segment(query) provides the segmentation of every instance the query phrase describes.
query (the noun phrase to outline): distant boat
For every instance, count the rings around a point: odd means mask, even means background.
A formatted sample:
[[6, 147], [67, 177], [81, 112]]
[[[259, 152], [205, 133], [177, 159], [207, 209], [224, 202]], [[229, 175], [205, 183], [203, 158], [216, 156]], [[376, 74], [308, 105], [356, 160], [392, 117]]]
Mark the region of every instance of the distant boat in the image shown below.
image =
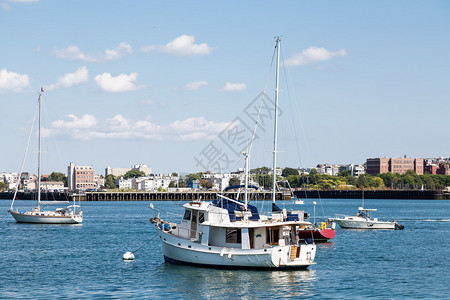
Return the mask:
[[[74, 224], [81, 223], [83, 219], [83, 213], [80, 208], [80, 205], [76, 205], [76, 200], [74, 195], [74, 204], [63, 208], [58, 208], [54, 210], [43, 210], [41, 206], [51, 204], [68, 203], [68, 201], [41, 201], [41, 138], [42, 96], [43, 90], [42, 88], [38, 98], [39, 110], [39, 119], [38, 142], [38, 176], [37, 199], [37, 207], [27, 211], [18, 210], [14, 208], [14, 204], [17, 194], [18, 188], [17, 186], [15, 191], [9, 212], [18, 223], [30, 223], [53, 224]], [[19, 177], [19, 180], [22, 172], [22, 170]]]
[[[284, 180], [282, 181], [278, 181], [282, 183], [286, 183], [288, 187], [290, 193], [291, 199], [295, 205], [301, 205], [305, 203], [303, 199], [302, 201], [301, 199], [296, 197], [292, 189], [288, 180]], [[277, 183], [278, 185], [278, 182]]]
[[335, 218], [329, 219], [337, 223], [337, 224], [343, 228], [354, 229], [393, 229], [391, 230], [398, 229], [404, 229], [404, 226], [400, 224], [395, 221], [381, 221], [376, 218], [371, 218], [371, 212], [378, 210], [376, 209], [367, 209], [363, 207], [358, 207], [358, 213], [354, 216], [339, 215]]
[[371, 212], [377, 211], [377, 209], [370, 209], [364, 208], [364, 189], [362, 192], [362, 206], [358, 208], [358, 213], [354, 216], [350, 216], [337, 214], [335, 218], [328, 219], [337, 223], [340, 227], [350, 229], [389, 229], [393, 230], [397, 229], [401, 230], [405, 227], [395, 221], [382, 221], [371, 217]]
[[248, 187], [249, 157], [254, 134], [246, 152], [244, 152], [245, 164], [245, 178], [244, 201], [229, 198], [220, 194], [214, 202], [198, 201], [189, 202], [183, 205], [184, 213], [180, 222], [172, 222], [169, 216], [163, 219], [159, 214], [151, 219], [158, 229], [165, 261], [173, 263], [208, 267], [229, 268], [260, 269], [304, 269], [313, 264], [316, 252], [316, 245], [312, 243], [298, 242], [296, 235], [297, 228], [311, 224], [303, 219], [303, 212], [288, 212], [284, 209], [280, 209], [275, 203], [276, 167], [276, 139], [278, 107], [278, 86], [280, 39], [276, 37], [277, 67], [275, 98], [275, 120], [273, 161], [274, 165], [273, 171], [272, 211], [267, 214], [260, 213], [256, 207], [248, 203]]
[[298, 198], [293, 197], [290, 199], [295, 200], [293, 203], [299, 205], [301, 205], [305, 203], [304, 200], [302, 200]]

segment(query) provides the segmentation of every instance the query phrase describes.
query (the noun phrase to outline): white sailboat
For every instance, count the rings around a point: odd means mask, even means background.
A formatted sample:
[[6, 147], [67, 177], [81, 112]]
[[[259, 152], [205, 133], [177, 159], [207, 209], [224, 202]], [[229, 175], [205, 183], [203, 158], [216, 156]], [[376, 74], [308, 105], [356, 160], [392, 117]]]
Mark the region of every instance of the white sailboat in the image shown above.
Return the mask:
[[335, 218], [330, 218], [329, 221], [335, 221], [340, 227], [350, 229], [392, 229], [390, 230], [400, 229], [398, 230], [404, 229], [404, 226], [395, 221], [382, 221], [377, 218], [372, 218], [371, 215], [372, 212], [377, 211], [377, 209], [370, 209], [364, 208], [364, 189], [362, 195], [362, 206], [358, 208], [358, 213], [354, 216], [350, 216], [337, 214]]
[[[276, 175], [273, 171], [272, 212], [266, 215], [260, 214], [255, 206], [249, 204], [247, 192], [248, 182], [250, 144], [248, 151], [244, 153], [245, 161], [245, 180], [244, 201], [235, 200], [221, 195], [214, 202], [194, 201], [183, 205], [185, 210], [181, 222], [177, 223], [161, 218], [159, 214], [151, 219], [158, 229], [165, 261], [180, 264], [225, 268], [251, 268], [258, 269], [267, 268], [272, 269], [295, 268], [303, 269], [313, 264], [316, 252], [316, 244], [299, 243], [296, 235], [298, 228], [312, 224], [303, 219], [304, 215], [303, 211], [289, 211], [279, 209], [275, 203], [275, 195]], [[273, 168], [276, 171], [278, 96], [279, 57], [280, 53], [280, 38], [276, 37], [277, 62], [276, 73]]]
[[[24, 211], [14, 208], [14, 204], [18, 190], [18, 186], [15, 191], [9, 212], [18, 223], [31, 223], [54, 224], [74, 224], [81, 223], [83, 219], [83, 213], [80, 208], [80, 205], [76, 205], [76, 197], [72, 196], [74, 200], [73, 204], [65, 208], [58, 208], [54, 210], [44, 210], [42, 205], [61, 203], [68, 203], [68, 201], [41, 201], [41, 140], [42, 96], [43, 90], [42, 88], [38, 98], [39, 110], [39, 118], [38, 141], [38, 175], [37, 198], [37, 207], [33, 208], [32, 210]], [[21, 175], [20, 173], [19, 178], [20, 180]]]

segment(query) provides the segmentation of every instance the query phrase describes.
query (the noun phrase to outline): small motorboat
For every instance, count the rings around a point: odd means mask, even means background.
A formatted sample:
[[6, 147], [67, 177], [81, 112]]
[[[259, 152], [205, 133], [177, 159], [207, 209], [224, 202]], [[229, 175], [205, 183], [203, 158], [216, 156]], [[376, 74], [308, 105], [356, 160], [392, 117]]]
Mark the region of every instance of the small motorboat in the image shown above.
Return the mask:
[[291, 199], [295, 201], [292, 203], [299, 205], [306, 203], [304, 202], [305, 201], [298, 198], [293, 198]]
[[371, 212], [378, 210], [376, 209], [369, 209], [362, 207], [358, 207], [358, 213], [354, 216], [338, 215], [334, 218], [328, 219], [335, 222], [341, 227], [349, 229], [380, 229], [401, 230], [405, 227], [394, 220], [392, 221], [382, 221], [377, 218], [371, 218]]

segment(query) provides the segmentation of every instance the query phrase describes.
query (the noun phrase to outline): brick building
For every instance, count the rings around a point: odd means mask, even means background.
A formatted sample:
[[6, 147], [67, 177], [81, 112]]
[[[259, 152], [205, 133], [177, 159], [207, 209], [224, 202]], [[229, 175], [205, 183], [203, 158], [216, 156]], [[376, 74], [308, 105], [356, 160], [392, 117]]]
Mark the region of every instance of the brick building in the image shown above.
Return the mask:
[[368, 158], [366, 162], [367, 174], [374, 175], [381, 174], [389, 172], [389, 158], [384, 157], [382, 158]]
[[91, 189], [95, 188], [94, 174], [94, 170], [93, 166], [78, 166], [71, 162], [68, 168], [68, 189], [73, 190], [77, 189], [82, 190]]
[[424, 162], [423, 158], [407, 158], [406, 155], [402, 158], [385, 158], [387, 157], [379, 158], [367, 158], [366, 163], [367, 173], [373, 176], [376, 175], [390, 172], [393, 173], [402, 174], [410, 170], [414, 171], [416, 174], [421, 175], [424, 173]]
[[436, 170], [436, 174], [445, 175], [450, 175], [450, 165], [446, 164], [439, 164], [439, 168]]

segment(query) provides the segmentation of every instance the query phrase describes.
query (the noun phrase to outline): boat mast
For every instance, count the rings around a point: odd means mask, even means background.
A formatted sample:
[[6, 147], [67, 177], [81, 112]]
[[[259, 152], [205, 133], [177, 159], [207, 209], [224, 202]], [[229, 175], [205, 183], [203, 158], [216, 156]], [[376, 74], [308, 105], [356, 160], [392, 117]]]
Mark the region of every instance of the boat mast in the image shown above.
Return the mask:
[[277, 56], [276, 73], [275, 99], [274, 125], [274, 137], [273, 146], [274, 144], [273, 153], [273, 179], [272, 198], [272, 202], [275, 203], [276, 195], [276, 165], [277, 143], [277, 133], [278, 111], [278, 98], [279, 76], [279, 68], [280, 50], [280, 46], [281, 40], [279, 36], [275, 37], [276, 41]]
[[38, 198], [37, 196], [38, 204], [38, 208], [40, 211], [41, 193], [41, 132], [42, 112], [42, 94], [43, 90], [41, 87], [41, 91], [39, 94], [39, 120], [38, 139]]
[[248, 185], [249, 167], [249, 153], [247, 152], [243, 152], [243, 154], [245, 157], [245, 167], [244, 171], [245, 173], [244, 178], [245, 178], [244, 197], [245, 209], [247, 209], [248, 201]]

